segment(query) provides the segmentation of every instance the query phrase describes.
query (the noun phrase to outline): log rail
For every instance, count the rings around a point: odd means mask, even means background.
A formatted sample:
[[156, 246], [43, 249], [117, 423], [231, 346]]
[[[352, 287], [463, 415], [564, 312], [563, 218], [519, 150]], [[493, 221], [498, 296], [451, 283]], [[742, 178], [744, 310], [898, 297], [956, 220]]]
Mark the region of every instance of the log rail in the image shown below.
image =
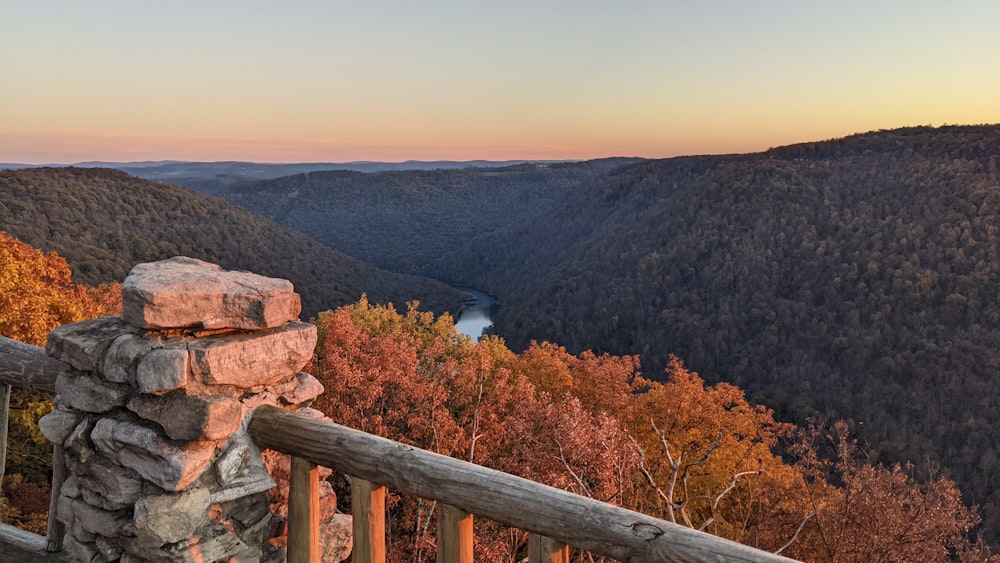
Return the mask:
[[[247, 430], [258, 445], [288, 454], [312, 466], [321, 465], [352, 476], [352, 494], [361, 496], [353, 501], [355, 527], [354, 562], [385, 562], [384, 487], [439, 502], [438, 562], [472, 562], [472, 514], [528, 531], [530, 562], [569, 562], [567, 545], [625, 562], [667, 561], [690, 562], [723, 561], [786, 562], [790, 559], [549, 486], [338, 425], [265, 405], [255, 411]], [[308, 555], [310, 543], [296, 546], [289, 535], [289, 562], [318, 562], [318, 555]], [[289, 502], [319, 502], [292, 491]], [[289, 530], [302, 525], [309, 528], [308, 520], [289, 521]], [[289, 514], [310, 512], [289, 506]], [[300, 491], [309, 490], [307, 485], [298, 487]]]
[[[0, 452], [0, 483], [5, 471], [9, 401], [10, 392], [13, 387], [27, 389], [45, 394], [55, 395], [55, 383], [57, 376], [67, 368], [61, 363], [47, 356], [42, 348], [0, 337]], [[69, 558], [62, 550], [62, 527], [56, 518], [50, 518], [46, 536], [41, 536], [0, 522], [0, 552], [11, 560], [27, 563], [58, 562], [69, 562]], [[53, 493], [49, 513], [54, 514], [54, 502], [58, 497], [58, 490], [65, 475], [61, 460], [61, 448], [55, 448], [53, 454]]]

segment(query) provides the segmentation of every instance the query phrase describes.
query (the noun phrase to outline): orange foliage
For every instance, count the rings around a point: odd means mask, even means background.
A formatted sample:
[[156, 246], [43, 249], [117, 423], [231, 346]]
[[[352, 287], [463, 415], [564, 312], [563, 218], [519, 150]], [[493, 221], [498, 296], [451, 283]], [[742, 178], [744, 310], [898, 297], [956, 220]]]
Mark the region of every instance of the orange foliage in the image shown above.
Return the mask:
[[59, 325], [99, 316], [103, 309], [91, 298], [86, 288], [72, 283], [70, 269], [63, 258], [54, 253], [44, 253], [0, 231], [0, 335], [43, 347], [47, 334]]
[[[511, 352], [500, 338], [488, 337], [475, 344], [455, 332], [451, 319], [418, 312], [413, 304], [404, 315], [389, 306], [374, 306], [365, 299], [354, 305], [321, 314], [316, 321], [321, 338], [310, 370], [327, 388], [315, 405], [340, 423], [665, 518], [762, 548], [809, 560], [853, 560], [846, 553], [883, 553], [846, 545], [878, 543], [882, 525], [910, 520], [913, 533], [928, 534], [934, 556], [955, 545], [955, 530], [967, 530], [974, 514], [961, 506], [957, 489], [942, 479], [920, 487], [901, 472], [863, 465], [838, 477], [819, 471], [818, 455], [811, 464], [789, 465], [774, 453], [780, 438], [792, 435], [792, 426], [776, 422], [770, 409], [748, 403], [741, 389], [725, 383], [710, 386], [672, 357], [664, 384], [646, 380], [638, 374], [638, 358], [583, 353], [576, 357], [557, 345], [533, 343], [522, 355]], [[426, 500], [392, 498], [389, 505], [396, 522], [390, 546], [392, 560], [425, 560], [434, 557], [434, 505]], [[525, 533], [483, 520], [476, 525], [477, 561], [511, 561], [523, 556]], [[919, 508], [891, 516], [880, 504], [900, 501]], [[869, 520], [855, 516], [847, 507], [863, 506]], [[944, 521], [947, 533], [931, 534], [928, 530]]]

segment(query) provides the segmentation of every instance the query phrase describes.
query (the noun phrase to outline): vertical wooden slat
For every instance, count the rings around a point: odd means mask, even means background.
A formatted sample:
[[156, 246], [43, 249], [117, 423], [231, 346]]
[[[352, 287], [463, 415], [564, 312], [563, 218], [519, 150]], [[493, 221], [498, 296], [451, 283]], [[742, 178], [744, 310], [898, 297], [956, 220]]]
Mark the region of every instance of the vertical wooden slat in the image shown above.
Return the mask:
[[473, 515], [457, 507], [439, 503], [437, 546], [437, 563], [473, 563]]
[[61, 487], [66, 477], [66, 470], [64, 452], [62, 446], [56, 444], [53, 448], [53, 465], [52, 490], [48, 518], [48, 524], [46, 538], [46, 551], [51, 552], [61, 551], [63, 547], [63, 538], [65, 531], [65, 526], [57, 517], [57, 505]]
[[318, 467], [307, 460], [292, 456], [291, 467], [288, 518], [288, 546], [287, 559], [288, 563], [320, 563], [319, 528], [319, 484]]
[[570, 548], [568, 545], [553, 539], [535, 534], [529, 534], [528, 549], [528, 559], [529, 563], [569, 563], [570, 559]]
[[0, 385], [0, 485], [5, 475], [5, 467], [7, 454], [8, 438], [9, 416], [9, 405], [11, 390], [11, 386], [7, 384]]
[[386, 563], [385, 507], [386, 487], [355, 477], [351, 477], [351, 489], [353, 524], [353, 548], [352, 559], [353, 563]]

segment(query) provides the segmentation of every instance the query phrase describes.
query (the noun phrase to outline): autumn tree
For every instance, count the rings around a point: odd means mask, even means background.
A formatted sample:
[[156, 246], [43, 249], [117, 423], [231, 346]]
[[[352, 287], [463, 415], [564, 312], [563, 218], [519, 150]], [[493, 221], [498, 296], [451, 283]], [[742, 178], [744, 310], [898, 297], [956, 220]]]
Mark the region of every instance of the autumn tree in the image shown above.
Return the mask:
[[[456, 332], [450, 317], [418, 312], [413, 305], [402, 315], [390, 306], [372, 305], [364, 298], [356, 305], [322, 313], [316, 321], [320, 337], [311, 371], [327, 388], [314, 405], [343, 424], [607, 501], [620, 502], [630, 488], [635, 455], [624, 429], [612, 415], [592, 407], [611, 400], [597, 400], [600, 393], [588, 395], [593, 412], [572, 394], [572, 378], [563, 381], [564, 387], [540, 390], [531, 382], [541, 373], [557, 368], [584, 374], [581, 362], [556, 347], [543, 346], [536, 355], [518, 356], [507, 349], [501, 338], [488, 337], [476, 344]], [[429, 500], [390, 498], [391, 511], [403, 532], [396, 534], [390, 549], [399, 560], [419, 560], [434, 553], [435, 506]], [[477, 524], [477, 554], [486, 560], [512, 560], [526, 541], [526, 535], [485, 520]], [[591, 377], [616, 363], [610, 358], [591, 358], [586, 361]]]
[[[803, 441], [797, 447], [813, 456], [793, 466], [775, 453], [782, 439], [793, 437], [793, 426], [777, 422], [769, 409], [749, 402], [740, 388], [724, 383], [708, 385], [677, 358], [671, 358], [664, 383], [643, 379], [636, 358], [584, 353], [576, 356], [550, 343], [536, 343], [517, 355], [498, 337], [487, 337], [475, 344], [456, 332], [450, 316], [435, 317], [410, 306], [405, 313], [363, 299], [352, 306], [321, 314], [315, 321], [321, 335], [311, 369], [328, 389], [314, 404], [340, 423], [659, 517], [761, 548], [809, 561], [852, 561], [886, 554], [891, 546], [919, 534], [929, 558], [956, 551], [959, 538], [975, 522], [975, 512], [962, 506], [957, 490], [947, 480], [933, 479], [921, 484], [902, 467], [888, 468], [866, 464], [848, 452], [829, 462]], [[389, 548], [394, 560], [427, 560], [435, 553], [436, 505], [431, 501], [390, 496], [389, 508], [394, 522]], [[522, 556], [527, 533], [484, 520], [476, 524], [476, 557], [486, 561], [510, 561]], [[888, 532], [909, 521], [907, 532]], [[899, 508], [885, 509], [884, 503], [897, 503]]]
[[[121, 309], [120, 284], [107, 284], [94, 290], [72, 283], [70, 270], [65, 260], [55, 253], [44, 253], [0, 231], [0, 335], [42, 347], [48, 334], [56, 326], [106, 314], [118, 314]], [[51, 446], [38, 429], [37, 420], [52, 410], [51, 397], [24, 390], [14, 389], [10, 398], [7, 462], [8, 470], [2, 487], [6, 498], [1, 510], [2, 519], [40, 533], [45, 531], [49, 492], [48, 476], [51, 466]]]
[[644, 392], [635, 395], [628, 413], [628, 427], [639, 455], [638, 471], [646, 488], [635, 499], [635, 509], [684, 525], [776, 552], [795, 537], [798, 525], [809, 516], [809, 506], [794, 493], [802, 486], [800, 475], [772, 452], [780, 437], [790, 431], [790, 426], [775, 422], [772, 412], [762, 406], [749, 404], [740, 388], [722, 383], [708, 387], [697, 374], [686, 369], [678, 358], [672, 357], [667, 369], [667, 381], [663, 384], [639, 378]]
[[[797, 466], [807, 478], [807, 495], [816, 512], [810, 531], [811, 538], [797, 555], [807, 559], [840, 562], [895, 561], [949, 561], [957, 553], [966, 549], [968, 531], [980, 521], [975, 511], [963, 505], [960, 492], [952, 481], [931, 471], [921, 481], [915, 478], [915, 468], [912, 464], [872, 465], [867, 459], [843, 421], [838, 421], [825, 430], [815, 425], [800, 431], [800, 440], [792, 450], [800, 457]], [[988, 553], [988, 549], [980, 547], [979, 554]], [[830, 452], [829, 456], [821, 456], [824, 451]]]

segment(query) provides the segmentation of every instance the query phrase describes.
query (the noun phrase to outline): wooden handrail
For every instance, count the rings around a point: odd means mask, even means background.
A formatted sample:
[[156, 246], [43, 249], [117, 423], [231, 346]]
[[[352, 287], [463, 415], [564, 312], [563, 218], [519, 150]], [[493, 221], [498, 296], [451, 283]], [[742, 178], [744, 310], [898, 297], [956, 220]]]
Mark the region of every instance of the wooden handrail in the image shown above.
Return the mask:
[[55, 381], [59, 374], [71, 370], [68, 366], [46, 355], [45, 350], [39, 347], [17, 341], [4, 337], [0, 337], [0, 383], [50, 394], [55, 394]]
[[720, 561], [787, 562], [792, 560], [708, 534], [508, 474], [274, 407], [261, 406], [253, 413], [248, 430], [259, 446], [292, 455], [355, 477], [390, 487], [402, 493], [433, 500], [600, 555], [623, 561], [670, 561], [687, 562]]
[[[0, 336], [0, 382], [5, 388], [4, 407], [8, 407], [9, 388], [20, 388], [55, 395], [55, 381], [60, 374], [72, 371], [68, 366], [49, 357], [42, 348]], [[68, 555], [61, 553], [63, 525], [58, 519], [50, 517], [46, 537], [5, 525], [0, 524], [0, 540], [6, 550], [15, 550], [17, 561], [69, 561]], [[65, 477], [65, 471], [61, 447], [55, 446], [53, 452], [53, 477], [49, 513], [54, 515], [58, 492]], [[0, 463], [0, 479], [5, 472], [7, 442], [5, 428], [0, 443], [4, 454]], [[8, 419], [8, 408], [2, 408], [0, 414], [4, 428]]]

